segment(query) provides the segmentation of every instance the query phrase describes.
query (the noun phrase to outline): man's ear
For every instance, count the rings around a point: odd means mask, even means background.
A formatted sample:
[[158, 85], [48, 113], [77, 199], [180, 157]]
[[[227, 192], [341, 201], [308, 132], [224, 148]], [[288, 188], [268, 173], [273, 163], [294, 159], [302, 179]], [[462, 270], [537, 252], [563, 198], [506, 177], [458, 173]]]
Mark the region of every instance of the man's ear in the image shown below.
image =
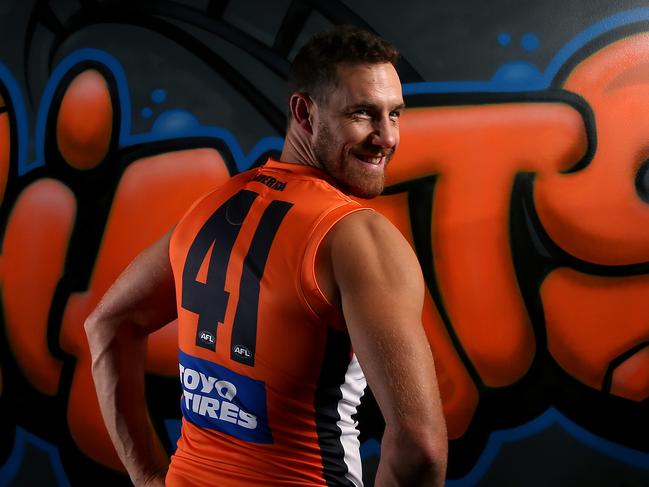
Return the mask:
[[314, 105], [312, 100], [306, 93], [295, 93], [290, 96], [289, 104], [292, 116], [295, 122], [306, 131], [309, 135], [313, 135], [312, 112]]

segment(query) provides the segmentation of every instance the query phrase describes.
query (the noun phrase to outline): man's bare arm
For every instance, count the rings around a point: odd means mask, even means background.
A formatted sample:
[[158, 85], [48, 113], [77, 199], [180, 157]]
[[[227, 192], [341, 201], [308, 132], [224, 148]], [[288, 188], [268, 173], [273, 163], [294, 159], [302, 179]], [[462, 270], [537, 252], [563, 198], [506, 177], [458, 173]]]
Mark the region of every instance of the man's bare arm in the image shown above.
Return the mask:
[[415, 255], [407, 242], [395, 227], [383, 217], [373, 212], [363, 211], [348, 216], [335, 226], [328, 240], [334, 281], [339, 292], [340, 301], [354, 349], [386, 422], [381, 457], [376, 479], [376, 485], [440, 486], [444, 484], [447, 456], [447, 436], [432, 354], [421, 321], [424, 287], [421, 271]]
[[114, 283], [84, 324], [92, 357], [92, 372], [102, 415], [112, 441], [135, 486], [163, 486], [169, 460], [153, 429], [146, 407], [144, 381], [147, 335], [176, 318], [174, 282], [168, 255], [169, 233], [137, 257]]

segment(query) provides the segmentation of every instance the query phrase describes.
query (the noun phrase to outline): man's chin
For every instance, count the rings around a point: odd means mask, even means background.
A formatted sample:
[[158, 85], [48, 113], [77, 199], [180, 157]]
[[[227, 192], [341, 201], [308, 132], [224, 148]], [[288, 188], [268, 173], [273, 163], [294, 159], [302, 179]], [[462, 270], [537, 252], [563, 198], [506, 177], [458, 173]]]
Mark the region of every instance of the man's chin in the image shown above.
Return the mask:
[[336, 171], [328, 171], [330, 175], [336, 180], [340, 188], [344, 190], [346, 193], [355, 197], [366, 199], [371, 199], [377, 197], [383, 192], [384, 186], [384, 180], [383, 175], [373, 174], [369, 174], [366, 172], [359, 172], [349, 171], [337, 174]]
[[380, 195], [383, 191], [383, 185], [378, 186], [369, 188], [370, 187], [354, 186], [346, 186], [347, 192], [353, 196], [364, 199], [372, 199]]

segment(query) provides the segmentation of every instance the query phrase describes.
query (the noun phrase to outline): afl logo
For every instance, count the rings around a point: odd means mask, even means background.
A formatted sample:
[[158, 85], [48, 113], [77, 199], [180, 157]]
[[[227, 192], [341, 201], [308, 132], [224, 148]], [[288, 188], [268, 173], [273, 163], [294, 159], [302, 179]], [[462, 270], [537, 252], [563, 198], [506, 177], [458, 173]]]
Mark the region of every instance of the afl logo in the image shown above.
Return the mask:
[[215, 343], [215, 336], [210, 333], [205, 331], [201, 331], [203, 332], [200, 332], [200, 340], [204, 342], [204, 343], [213, 344]]
[[233, 347], [233, 352], [240, 357], [251, 358], [251, 352], [247, 348], [240, 345], [237, 345]]

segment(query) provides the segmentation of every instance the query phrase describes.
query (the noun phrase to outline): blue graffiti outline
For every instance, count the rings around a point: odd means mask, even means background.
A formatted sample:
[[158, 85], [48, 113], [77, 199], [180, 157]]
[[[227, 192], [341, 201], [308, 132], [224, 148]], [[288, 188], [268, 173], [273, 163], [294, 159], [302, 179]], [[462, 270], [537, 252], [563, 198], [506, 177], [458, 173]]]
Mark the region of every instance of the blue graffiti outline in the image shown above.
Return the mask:
[[460, 479], [446, 481], [446, 487], [470, 487], [476, 485], [487, 473], [497, 457], [500, 450], [506, 443], [512, 443], [533, 436], [554, 425], [559, 425], [563, 430], [580, 443], [610, 458], [614, 458], [620, 462], [640, 469], [649, 471], [649, 454], [625, 447], [597, 436], [574, 423], [554, 408], [550, 407], [542, 414], [533, 420], [521, 426], [511, 429], [495, 431], [490, 435], [486, 445], [476, 464], [468, 474]]
[[163, 421], [172, 449], [174, 453], [177, 447], [177, 442], [181, 435], [182, 420], [173, 418], [168, 418]]
[[[14, 139], [17, 143], [16, 153], [15, 157], [18, 164], [19, 171], [18, 176], [22, 175], [20, 172], [20, 164], [26, 157], [28, 144], [29, 126], [26, 108], [24, 102], [21, 89], [15, 78], [9, 70], [4, 64], [0, 63], [0, 82], [2, 82], [11, 100], [4, 100], [8, 109], [10, 104], [15, 118], [16, 128], [16, 136]], [[11, 120], [11, 113], [9, 115]]]
[[[531, 437], [552, 426], [557, 425], [578, 442], [607, 457], [612, 458], [624, 464], [649, 472], [649, 454], [623, 446], [600, 437], [579, 426], [554, 408], [550, 407], [542, 414], [529, 422], [514, 428], [495, 431], [491, 433], [483, 451], [478, 460], [470, 472], [460, 479], [446, 481], [446, 487], [471, 487], [477, 484], [489, 471], [504, 444], [516, 442]], [[164, 422], [168, 437], [175, 451], [175, 445], [181, 434], [181, 420], [167, 418]], [[381, 446], [376, 439], [370, 438], [359, 447], [362, 460], [374, 456], [380, 456]]]
[[370, 438], [363, 443], [360, 447], [360, 451], [361, 459], [365, 459], [374, 456], [379, 457], [381, 452], [381, 446], [379, 442], [374, 438]]
[[[57, 65], [45, 87], [37, 115], [35, 145], [35, 160], [30, 163], [26, 161], [23, 151], [18, 158], [19, 175], [23, 175], [35, 168], [46, 165], [44, 153], [47, 120], [54, 96], [63, 78], [72, 68], [81, 63], [94, 62], [99, 63], [106, 67], [113, 75], [117, 86], [117, 95], [120, 105], [120, 128], [118, 144], [121, 149], [141, 143], [165, 141], [190, 137], [206, 137], [223, 141], [232, 155], [238, 170], [242, 171], [249, 168], [263, 153], [273, 150], [281, 150], [284, 141], [283, 137], [271, 136], [260, 139], [246, 155], [233, 133], [223, 127], [204, 126], [196, 127], [172, 135], [166, 134], [147, 133], [135, 134], [131, 133], [131, 105], [127, 77], [119, 61], [107, 52], [95, 49], [85, 48], [76, 51], [67, 56]], [[10, 92], [21, 103], [15, 103], [16, 111], [21, 113], [21, 118], [26, 118], [24, 106], [19, 89]], [[22, 127], [21, 135], [28, 134], [25, 122]], [[17, 85], [10, 74], [9, 78], [17, 88]]]
[[131, 122], [131, 106], [126, 76], [121, 65], [112, 55], [97, 49], [84, 48], [74, 52], [63, 59], [57, 66], [51, 75], [46, 85], [41, 98], [37, 115], [35, 134], [35, 159], [31, 162], [24, 160], [19, 160], [19, 174], [22, 175], [36, 168], [46, 165], [44, 152], [47, 120], [54, 96], [64, 76], [74, 67], [80, 63], [90, 61], [102, 64], [108, 68], [115, 78], [121, 114], [119, 138], [120, 142], [129, 135]]
[[[0, 62], [0, 77], [11, 99], [5, 101], [13, 106], [16, 123], [17, 159], [19, 176], [45, 164], [44, 151], [47, 118], [54, 95], [63, 77], [78, 63], [92, 61], [103, 64], [114, 75], [120, 106], [120, 120], [119, 147], [128, 147], [136, 144], [199, 137], [213, 138], [223, 141], [231, 152], [238, 170], [245, 170], [264, 153], [271, 150], [281, 150], [284, 140], [281, 136], [262, 137], [246, 155], [232, 132], [222, 127], [200, 126], [181, 131], [172, 135], [149, 132], [137, 134], [131, 134], [131, 106], [127, 79], [121, 64], [109, 53], [94, 49], [81, 49], [65, 57], [53, 72], [44, 89], [37, 114], [35, 134], [35, 156], [32, 162], [27, 162], [27, 148], [29, 132], [27, 112], [20, 87], [9, 70]], [[649, 19], [649, 6], [618, 13], [597, 22], [576, 35], [555, 54], [539, 77], [520, 84], [513, 84], [497, 77], [487, 81], [453, 81], [408, 83], [403, 85], [404, 95], [447, 93], [488, 92], [512, 92], [546, 90], [559, 71], [574, 54], [592, 40], [611, 30], [641, 21]], [[545, 413], [528, 423], [516, 428], [493, 432], [474, 468], [464, 478], [447, 482], [448, 487], [466, 487], [474, 485], [486, 474], [503, 444], [529, 437], [554, 424], [558, 424], [569, 434], [583, 444], [610, 457], [639, 468], [649, 470], [649, 455], [606, 440], [581, 428], [553, 408], [549, 408]], [[23, 458], [26, 444], [31, 443], [49, 456], [57, 482], [64, 487], [69, 485], [56, 447], [17, 426], [14, 447], [8, 460], [0, 469], [0, 487], [4, 487], [17, 473]], [[363, 446], [364, 456], [377, 454], [381, 451], [378, 442], [366, 442]], [[174, 419], [164, 420], [171, 440], [175, 436], [170, 427]]]
[[[642, 7], [624, 11], [605, 18], [592, 25], [579, 33], [564, 45], [549, 62], [545, 70], [537, 78], [521, 83], [512, 83], [495, 77], [487, 81], [455, 81], [421, 82], [404, 84], [403, 89], [405, 95], [450, 93], [482, 92], [495, 93], [533, 91], [540, 91], [548, 89], [558, 72], [574, 54], [592, 40], [610, 31], [630, 24], [649, 19], [649, 7]], [[521, 61], [507, 64], [500, 67], [497, 73], [507, 67], [515, 65], [522, 65]]]
[[49, 459], [53, 474], [59, 487], [70, 487], [70, 483], [65, 472], [63, 465], [60, 458], [58, 448], [50, 443], [17, 426], [15, 436], [14, 447], [6, 463], [0, 467], [0, 487], [5, 487], [11, 485], [10, 482], [14, 479], [22, 464], [26, 447], [29, 443], [47, 455]]

